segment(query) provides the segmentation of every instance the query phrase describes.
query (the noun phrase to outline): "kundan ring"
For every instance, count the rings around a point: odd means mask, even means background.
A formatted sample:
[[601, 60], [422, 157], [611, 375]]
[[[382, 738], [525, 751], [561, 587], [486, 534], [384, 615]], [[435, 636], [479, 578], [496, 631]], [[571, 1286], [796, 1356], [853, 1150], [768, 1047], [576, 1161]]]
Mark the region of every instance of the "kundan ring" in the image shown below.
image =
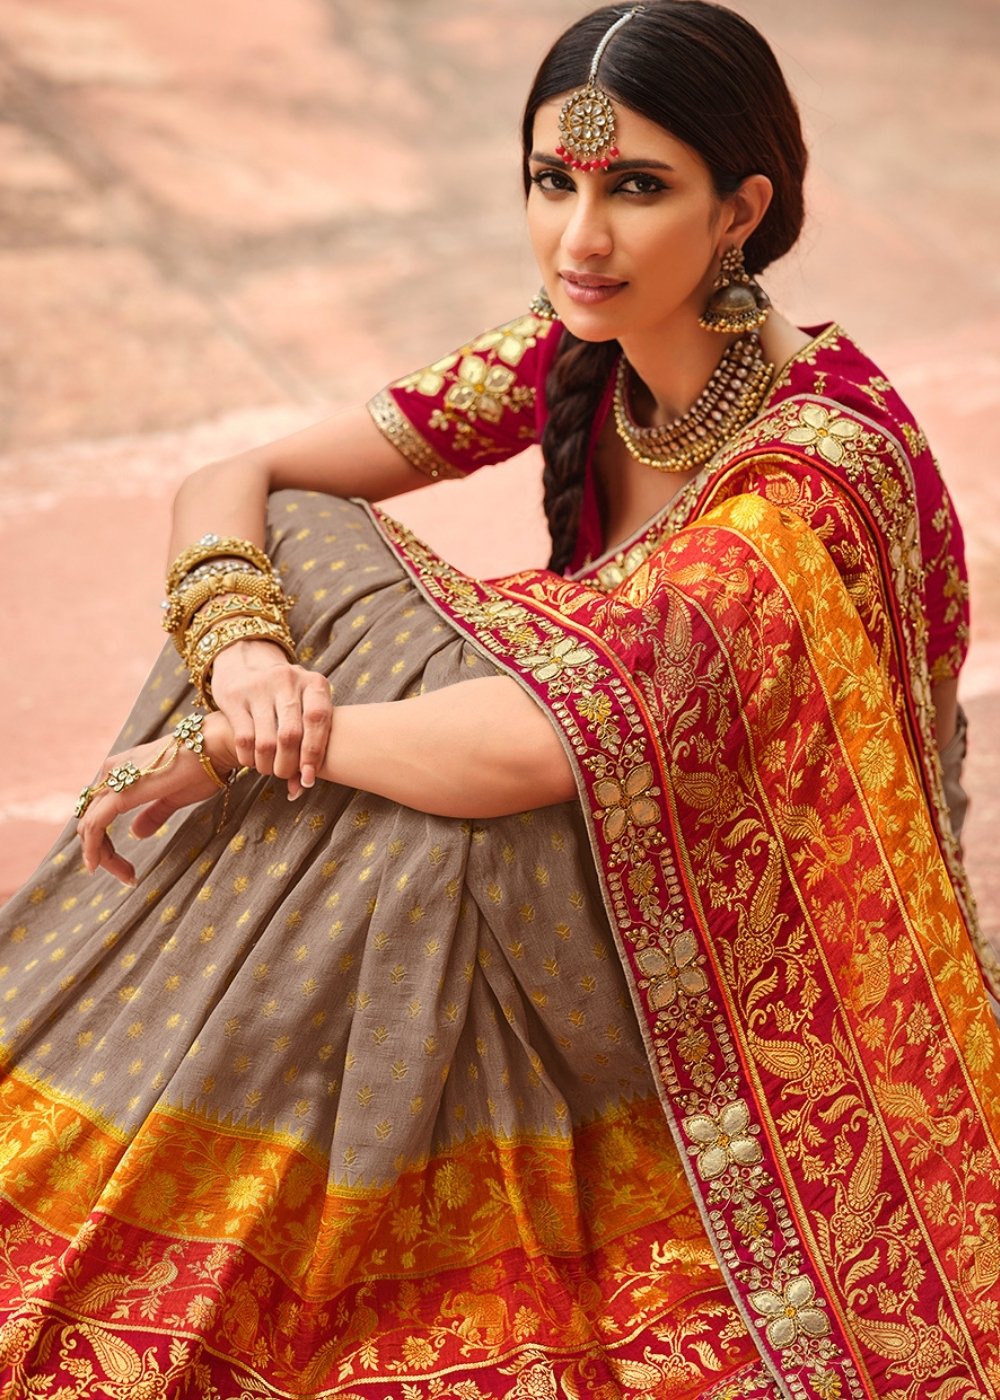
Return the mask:
[[202, 729], [204, 716], [200, 713], [194, 712], [180, 719], [173, 732], [174, 737], [178, 744], [191, 750], [200, 757], [204, 751], [204, 736]]
[[140, 769], [130, 760], [111, 769], [106, 780], [106, 785], [116, 792], [121, 792], [138, 781], [142, 774]]

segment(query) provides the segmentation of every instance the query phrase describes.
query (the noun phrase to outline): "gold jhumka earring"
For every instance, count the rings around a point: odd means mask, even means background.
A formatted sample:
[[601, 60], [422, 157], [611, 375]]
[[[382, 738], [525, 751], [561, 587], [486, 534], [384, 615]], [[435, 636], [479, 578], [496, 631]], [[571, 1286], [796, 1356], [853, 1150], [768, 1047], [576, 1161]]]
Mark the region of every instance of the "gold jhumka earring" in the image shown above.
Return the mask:
[[633, 459], [662, 472], [689, 472], [705, 464], [756, 415], [767, 396], [775, 368], [766, 361], [757, 331], [765, 322], [771, 306], [767, 295], [747, 273], [741, 249], [733, 246], [724, 253], [711, 297], [698, 323], [705, 329], [738, 336], [726, 349], [702, 394], [687, 411], [669, 424], [641, 427], [632, 413], [628, 392], [630, 368], [623, 354], [620, 360], [614, 388], [613, 407], [617, 433]]
[[771, 303], [766, 293], [746, 271], [742, 249], [733, 245], [723, 255], [719, 271], [706, 307], [699, 319], [699, 323], [704, 329], [725, 334], [743, 334], [758, 330], [764, 324], [771, 309]]
[[544, 286], [543, 285], [529, 303], [529, 309], [533, 314], [542, 319], [553, 321], [558, 319], [558, 314], [553, 305]]
[[615, 116], [610, 95], [597, 85], [598, 69], [611, 38], [646, 7], [640, 5], [634, 7], [612, 24], [598, 45], [592, 61], [587, 83], [568, 98], [562, 107], [559, 120], [559, 129], [562, 140], [555, 153], [572, 168], [584, 171], [606, 168], [619, 153], [615, 144]]

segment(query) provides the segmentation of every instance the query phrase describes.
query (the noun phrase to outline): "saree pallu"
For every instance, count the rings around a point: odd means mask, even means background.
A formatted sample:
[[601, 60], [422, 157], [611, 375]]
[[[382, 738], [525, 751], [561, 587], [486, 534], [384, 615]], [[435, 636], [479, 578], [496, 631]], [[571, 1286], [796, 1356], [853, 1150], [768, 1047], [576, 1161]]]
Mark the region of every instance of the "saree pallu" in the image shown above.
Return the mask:
[[[514, 675], [551, 714], [576, 771], [581, 801], [483, 823], [434, 818], [326, 783], [291, 807], [270, 779], [243, 778], [222, 831], [216, 803], [175, 817], [139, 855], [136, 891], [84, 877], [70, 831], [6, 913], [0, 984], [4, 1111], [0, 1133], [0, 1393], [2, 1397], [339, 1397], [343, 1400], [630, 1400], [634, 1397], [978, 1397], [1000, 1393], [997, 1197], [1000, 1044], [885, 671], [828, 553], [799, 517], [740, 494], [656, 550], [611, 593], [539, 572], [484, 585], [451, 569], [394, 522], [353, 503], [285, 492], [272, 499], [271, 553], [299, 601], [291, 618], [304, 661], [329, 675], [337, 704], [393, 699], [499, 671]], [[183, 669], [165, 652], [120, 740], [129, 745], [164, 733], [190, 702]]]
[[[680, 530], [737, 495], [752, 494], [803, 520], [822, 542], [850, 596], [887, 685], [892, 707], [921, 786], [964, 922], [977, 953], [983, 976], [1000, 1006], [1000, 959], [981, 931], [952, 816], [964, 814], [965, 798], [951, 768], [952, 798], [949, 804], [935, 733], [933, 683], [957, 678], [967, 630], [967, 588], [951, 535], [958, 527], [952, 511], [943, 503], [933, 517], [936, 555], [926, 554], [919, 512], [918, 472], [940, 474], [923, 435], [883, 376], [837, 381], [834, 358], [847, 343], [834, 326], [777, 379], [769, 406], [678, 492], [671, 504], [642, 527], [624, 546], [581, 571], [576, 578], [606, 593], [615, 593], [636, 569]], [[930, 667], [927, 581], [932, 577], [939, 592], [937, 627], [954, 626], [953, 644], [943, 652], [941, 636], [936, 637], [937, 661]], [[824, 370], [812, 370], [815, 358], [823, 357]]]

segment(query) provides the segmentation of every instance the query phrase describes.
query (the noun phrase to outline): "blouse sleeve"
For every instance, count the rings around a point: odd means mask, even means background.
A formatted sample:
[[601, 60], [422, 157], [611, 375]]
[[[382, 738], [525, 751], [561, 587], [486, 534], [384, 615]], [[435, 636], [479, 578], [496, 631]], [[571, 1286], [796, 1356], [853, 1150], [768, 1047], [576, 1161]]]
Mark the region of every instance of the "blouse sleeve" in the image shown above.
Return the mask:
[[366, 405], [377, 427], [412, 465], [433, 478], [465, 476], [480, 467], [510, 458], [540, 439], [545, 417], [544, 385], [562, 330], [560, 323], [527, 314], [480, 336], [452, 354], [385, 387]]

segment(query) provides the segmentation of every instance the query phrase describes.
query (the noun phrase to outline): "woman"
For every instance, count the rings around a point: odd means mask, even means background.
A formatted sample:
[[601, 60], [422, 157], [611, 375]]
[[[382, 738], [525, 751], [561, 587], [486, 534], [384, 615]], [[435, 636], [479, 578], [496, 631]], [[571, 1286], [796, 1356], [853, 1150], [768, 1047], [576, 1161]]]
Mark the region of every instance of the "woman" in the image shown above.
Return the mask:
[[[803, 333], [769, 309], [753, 277], [796, 240], [805, 160], [794, 107], [766, 44], [741, 18], [697, 0], [590, 14], [557, 42], [537, 75], [524, 120], [529, 227], [547, 293], [536, 309], [381, 393], [367, 409], [198, 473], [178, 496], [166, 622], [175, 640], [144, 690], [117, 752], [80, 797], [81, 864], [72, 829], [12, 908], [4, 955], [3, 1395], [509, 1397], [994, 1395], [1000, 1391], [997, 1071], [1000, 1041], [968, 937], [973, 926], [941, 775], [957, 744], [955, 683], [964, 648], [964, 579], [957, 522], [919, 430], [889, 384], [836, 326]], [[485, 584], [460, 574], [365, 504], [508, 455], [539, 437], [545, 454], [552, 566]], [[128, 810], [146, 844], [135, 869], [111, 844], [108, 822]], [[218, 708], [191, 718], [192, 687]]]

